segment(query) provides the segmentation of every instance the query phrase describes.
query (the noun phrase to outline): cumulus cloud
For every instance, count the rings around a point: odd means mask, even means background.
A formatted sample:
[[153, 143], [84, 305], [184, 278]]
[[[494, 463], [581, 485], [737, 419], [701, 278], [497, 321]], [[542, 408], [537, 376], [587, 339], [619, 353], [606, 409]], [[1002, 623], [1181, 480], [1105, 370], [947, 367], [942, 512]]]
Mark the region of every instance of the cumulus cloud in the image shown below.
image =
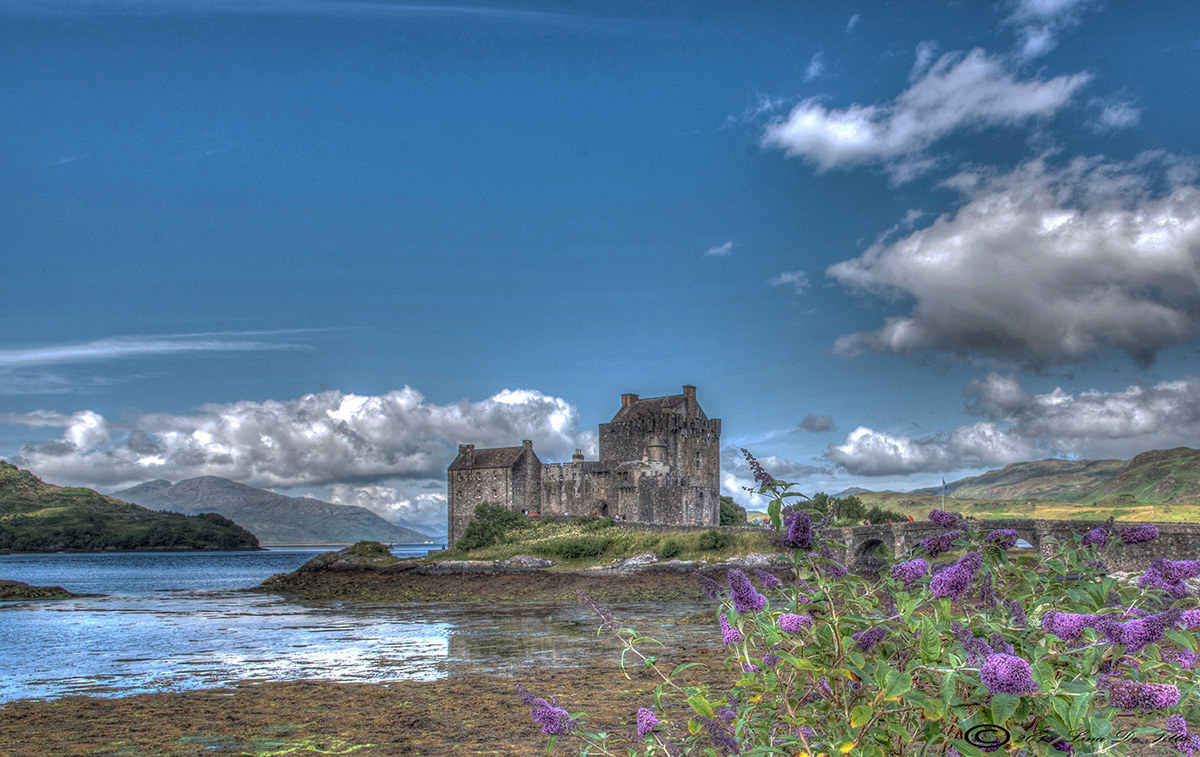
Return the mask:
[[733, 241], [728, 241], [720, 245], [708, 248], [703, 255], [706, 257], [726, 257], [730, 255], [734, 245]]
[[838, 338], [834, 350], [847, 357], [866, 351], [905, 354], [936, 352], [962, 359], [1041, 369], [1084, 359], [1115, 347], [1145, 366], [1165, 347], [1193, 339], [1200, 324], [1200, 197], [1192, 166], [1167, 156], [1148, 154], [1126, 164], [1079, 158], [1060, 168], [1036, 159], [1002, 175], [962, 174], [946, 183], [964, 195], [963, 206], [901, 239], [876, 242], [860, 257], [830, 266], [826, 273], [849, 288], [912, 305], [908, 315], [889, 317], [880, 329]]
[[373, 484], [389, 477], [416, 479], [442, 478], [459, 442], [473, 442], [482, 447], [515, 445], [523, 439], [533, 439], [540, 456], [548, 460], [567, 460], [576, 446], [594, 452], [594, 433], [577, 432], [578, 411], [564, 400], [528, 390], [506, 390], [483, 401], [437, 405], [428, 403], [418, 391], [408, 387], [381, 395], [365, 396], [328, 391], [291, 400], [203, 405], [194, 415], [149, 414], [138, 417], [126, 431], [117, 432], [105, 418], [89, 410], [67, 415], [46, 412], [4, 416], [4, 422], [64, 428], [62, 439], [24, 446], [18, 461], [50, 481], [116, 488], [155, 478], [178, 480], [201, 475], [221, 476], [259, 487], [290, 487], [344, 483]]
[[767, 280], [769, 286], [792, 286], [796, 294], [802, 294], [809, 286], [809, 281], [806, 274], [802, 271], [793, 271], [789, 272], [783, 272]]
[[921, 152], [953, 131], [996, 126], [1015, 126], [1037, 118], [1050, 117], [1070, 102], [1075, 93], [1089, 81], [1091, 75], [1084, 73], [1041, 79], [1017, 80], [1010, 64], [977, 48], [965, 54], [949, 53], [930, 63], [931, 46], [920, 47], [911, 85], [892, 102], [881, 105], [852, 105], [843, 109], [828, 108], [817, 98], [807, 98], [796, 105], [787, 117], [771, 120], [762, 137], [763, 146], [782, 149], [787, 156], [805, 159], [822, 172], [850, 166], [882, 163], [898, 178], [909, 176], [928, 160]]
[[1200, 380], [1193, 377], [1149, 386], [1135, 385], [1114, 393], [1091, 390], [1074, 393], [1058, 388], [1042, 394], [1028, 393], [1016, 378], [993, 373], [971, 383], [966, 390], [969, 410], [985, 419], [942, 434], [916, 439], [859, 426], [840, 444], [830, 445], [826, 454], [831, 461], [852, 474], [867, 476], [899, 475], [1007, 465], [1014, 462], [1054, 457], [1127, 458], [1146, 450], [1192, 445], [1200, 434]]
[[1004, 21], [1015, 28], [1018, 39], [1018, 55], [1027, 59], [1043, 55], [1056, 47], [1058, 39], [1062, 32], [1080, 23], [1084, 11], [1098, 6], [1096, 0], [1018, 0], [1010, 3], [1011, 13]]
[[806, 431], [814, 433], [820, 433], [832, 431], [834, 426], [832, 417], [827, 415], [815, 415], [809, 414], [804, 416], [799, 425], [800, 428]]
[[[721, 480], [723, 493], [741, 500], [749, 500], [751, 507], [765, 505], [767, 499], [750, 493], [758, 488], [753, 473], [739, 447], [727, 446], [721, 449]], [[828, 473], [828, 469], [772, 455], [755, 457], [765, 470], [775, 478], [791, 482], [800, 482], [818, 475]]]
[[[391, 522], [410, 524], [422, 533], [435, 534], [445, 533], [447, 498], [444, 491], [421, 492], [414, 495], [407, 495], [396, 488], [375, 484], [358, 486], [350, 484], [335, 484], [330, 486], [329, 501], [337, 504], [360, 506], [372, 511]], [[439, 488], [444, 490], [445, 482], [438, 482]]]

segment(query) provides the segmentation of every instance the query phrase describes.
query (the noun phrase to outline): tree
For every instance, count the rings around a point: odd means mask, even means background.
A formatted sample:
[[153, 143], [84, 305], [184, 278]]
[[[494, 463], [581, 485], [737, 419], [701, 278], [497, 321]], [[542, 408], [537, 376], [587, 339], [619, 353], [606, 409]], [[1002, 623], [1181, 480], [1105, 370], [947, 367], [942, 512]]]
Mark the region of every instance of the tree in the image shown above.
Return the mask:
[[747, 513], [745, 508], [740, 506], [735, 503], [732, 497], [726, 496], [720, 496], [720, 502], [719, 525], [724, 526], [747, 525]]

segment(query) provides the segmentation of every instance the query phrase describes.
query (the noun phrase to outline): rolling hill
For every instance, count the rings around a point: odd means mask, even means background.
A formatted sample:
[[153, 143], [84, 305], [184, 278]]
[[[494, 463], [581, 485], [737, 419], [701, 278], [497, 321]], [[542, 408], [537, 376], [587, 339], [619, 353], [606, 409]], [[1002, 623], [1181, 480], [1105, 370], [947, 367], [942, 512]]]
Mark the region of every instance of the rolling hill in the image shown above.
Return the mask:
[[[978, 476], [960, 479], [946, 485], [946, 495], [961, 498], [986, 499], [1036, 499], [1076, 501], [1105, 481], [1117, 475], [1129, 465], [1129, 461], [1117, 460], [1072, 460], [1050, 459], [1041, 461], [1016, 463]], [[941, 495], [941, 487], [930, 487], [911, 492]]]
[[425, 534], [395, 525], [363, 507], [334, 504], [307, 497], [291, 497], [218, 477], [203, 476], [174, 483], [163, 480], [149, 481], [111, 495], [146, 506], [188, 514], [203, 511], [215, 511], [253, 531], [264, 544], [347, 544], [362, 541], [377, 541], [385, 543], [418, 544], [433, 541]]
[[208, 549], [256, 549], [259, 545], [255, 535], [222, 516], [212, 513], [188, 515], [157, 512], [83, 488], [57, 486], [43, 482], [30, 472], [0, 460], [0, 551], [34, 552], [78, 550], [82, 551]]

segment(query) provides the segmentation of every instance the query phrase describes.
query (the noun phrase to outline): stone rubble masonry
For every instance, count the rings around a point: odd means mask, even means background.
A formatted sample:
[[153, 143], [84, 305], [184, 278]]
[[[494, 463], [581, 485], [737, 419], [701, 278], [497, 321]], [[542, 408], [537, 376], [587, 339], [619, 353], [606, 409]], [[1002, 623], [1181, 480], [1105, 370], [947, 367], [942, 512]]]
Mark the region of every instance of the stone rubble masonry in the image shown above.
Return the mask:
[[709, 419], [696, 401], [696, 387], [685, 384], [683, 394], [643, 399], [636, 394], [622, 394], [620, 409], [609, 423], [599, 425], [599, 461], [586, 461], [578, 449], [571, 462], [541, 463], [528, 439], [519, 447], [477, 449], [472, 444], [460, 444], [459, 453], [448, 469], [448, 543], [458, 542], [479, 503], [495, 503], [517, 512], [530, 512], [548, 516], [585, 516], [610, 517], [627, 522], [668, 526], [716, 526], [719, 522], [720, 419]]

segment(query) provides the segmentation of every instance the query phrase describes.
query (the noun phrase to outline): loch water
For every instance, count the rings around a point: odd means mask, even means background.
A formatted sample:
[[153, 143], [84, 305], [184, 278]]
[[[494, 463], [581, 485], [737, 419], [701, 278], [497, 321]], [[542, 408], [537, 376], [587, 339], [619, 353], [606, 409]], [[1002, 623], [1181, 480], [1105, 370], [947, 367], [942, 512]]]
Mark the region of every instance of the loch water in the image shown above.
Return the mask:
[[[612, 652], [612, 644], [596, 638], [596, 619], [585, 606], [514, 602], [505, 604], [302, 602], [276, 594], [247, 591], [271, 575], [293, 570], [324, 549], [303, 547], [249, 552], [0, 555], [0, 578], [95, 595], [71, 599], [0, 602], [0, 703], [26, 698], [52, 698], [74, 694], [118, 696], [151, 691], [173, 691], [231, 685], [239, 682], [314, 679], [362, 682], [430, 680], [465, 671], [518, 676], [533, 666], [571, 666]], [[613, 605], [618, 618], [636, 618], [640, 630], [666, 637], [695, 630], [679, 620], [703, 608], [686, 603]], [[393, 553], [401, 557], [425, 554], [427, 547], [395, 547]]]

